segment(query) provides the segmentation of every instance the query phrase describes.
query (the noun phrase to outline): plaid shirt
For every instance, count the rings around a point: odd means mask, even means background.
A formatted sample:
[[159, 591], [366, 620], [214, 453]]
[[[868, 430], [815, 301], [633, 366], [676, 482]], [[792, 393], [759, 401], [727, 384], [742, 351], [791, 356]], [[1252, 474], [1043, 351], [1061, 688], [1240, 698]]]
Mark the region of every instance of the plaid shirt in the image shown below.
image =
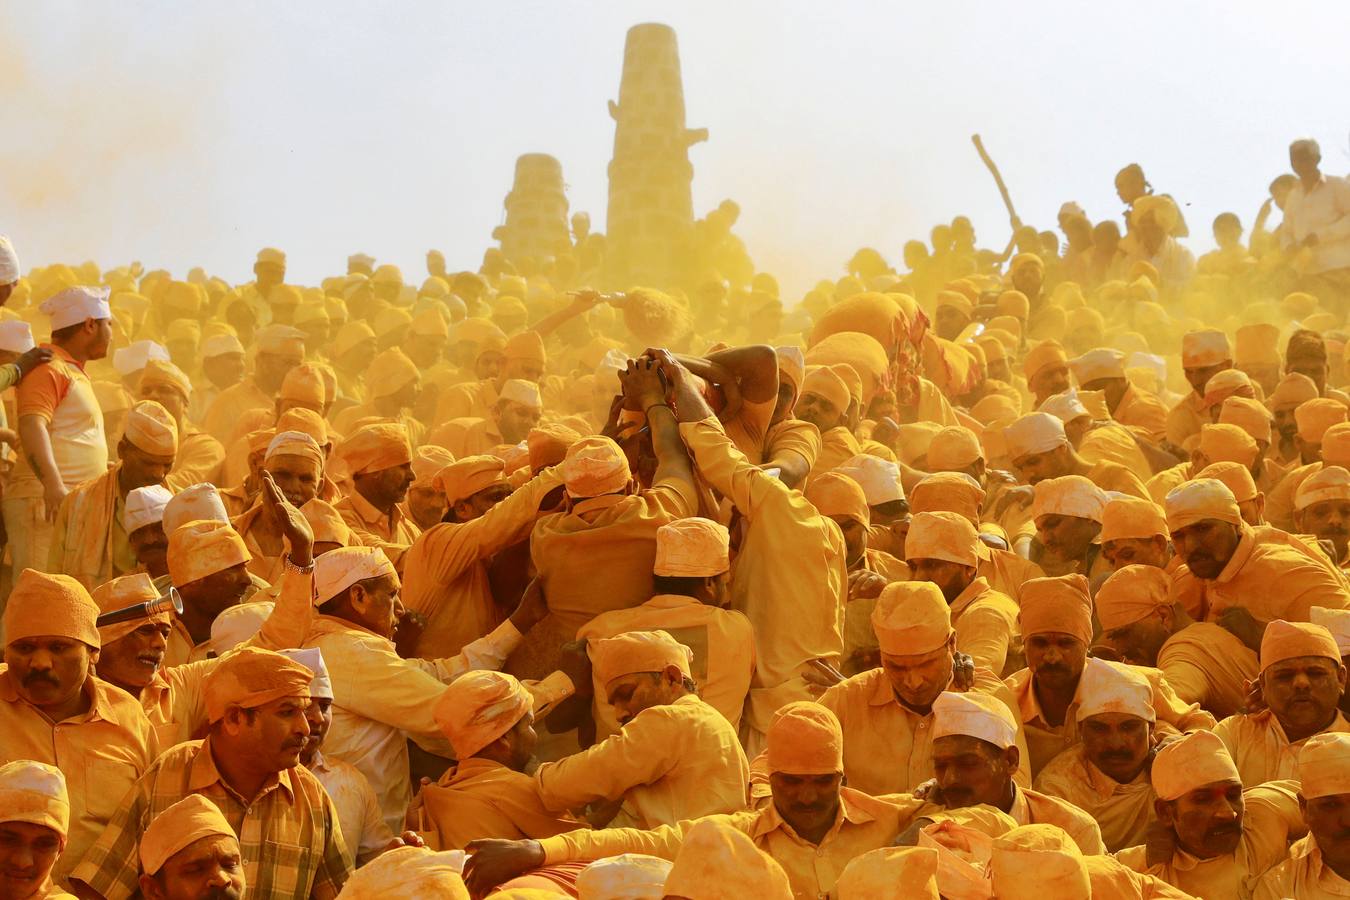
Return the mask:
[[208, 739], [180, 744], [163, 753], [130, 791], [101, 837], [77, 865], [71, 876], [112, 900], [139, 896], [139, 839], [153, 818], [177, 801], [192, 793], [202, 794], [217, 804], [239, 838], [249, 895], [277, 900], [335, 897], [353, 870], [352, 856], [344, 844], [335, 807], [318, 780], [301, 766], [280, 772], [250, 804], [225, 783], [214, 762]]

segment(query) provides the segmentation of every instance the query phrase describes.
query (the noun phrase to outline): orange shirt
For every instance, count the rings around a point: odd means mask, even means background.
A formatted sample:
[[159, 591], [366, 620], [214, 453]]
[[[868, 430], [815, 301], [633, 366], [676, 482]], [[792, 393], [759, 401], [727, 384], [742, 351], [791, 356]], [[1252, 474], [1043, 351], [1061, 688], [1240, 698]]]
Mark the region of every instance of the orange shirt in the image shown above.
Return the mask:
[[1090, 815], [1100, 826], [1102, 840], [1107, 850], [1113, 852], [1142, 843], [1148, 825], [1154, 818], [1154, 802], [1156, 798], [1147, 770], [1140, 772], [1131, 782], [1122, 784], [1101, 771], [1086, 756], [1080, 744], [1061, 754], [1047, 764], [1036, 777], [1036, 789], [1072, 804]]
[[532, 777], [487, 759], [475, 757], [460, 762], [447, 770], [436, 784], [422, 787], [421, 796], [426, 827], [417, 828], [428, 840], [428, 846], [437, 851], [461, 849], [470, 841], [481, 839], [542, 839], [581, 828], [585, 825], [568, 815], [550, 812], [544, 806]]

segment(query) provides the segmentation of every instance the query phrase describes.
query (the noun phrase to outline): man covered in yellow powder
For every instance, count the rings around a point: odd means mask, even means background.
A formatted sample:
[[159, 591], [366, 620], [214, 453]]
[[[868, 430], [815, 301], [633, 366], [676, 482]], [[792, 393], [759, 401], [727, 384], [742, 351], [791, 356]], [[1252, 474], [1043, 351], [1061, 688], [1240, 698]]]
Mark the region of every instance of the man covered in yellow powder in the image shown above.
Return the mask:
[[451, 387], [444, 391], [436, 409], [436, 420], [442, 422], [463, 417], [489, 418], [499, 393], [507, 380], [519, 379], [539, 384], [546, 370], [547, 356], [542, 338], [534, 331], [525, 331], [507, 338], [500, 351], [501, 359], [499, 370], [489, 376], [480, 376], [481, 380]]
[[1312, 461], [1292, 467], [1267, 494], [1264, 513], [1266, 518], [1272, 525], [1289, 530], [1295, 529], [1294, 508], [1297, 491], [1304, 481], [1328, 466], [1345, 467], [1350, 464], [1350, 423], [1346, 422], [1341, 411], [1333, 401], [1314, 399], [1299, 406], [1295, 411], [1296, 420], [1302, 421], [1295, 439], [1301, 449], [1310, 446], [1304, 440], [1304, 434], [1315, 441], [1318, 452]]
[[706, 815], [738, 812], [747, 806], [750, 769], [735, 731], [725, 717], [698, 697], [690, 671], [691, 650], [664, 632], [631, 632], [597, 641], [593, 649], [593, 670], [621, 724], [620, 732], [571, 757], [541, 765], [534, 776], [544, 807], [559, 813], [584, 806], [601, 807], [595, 817], [618, 827], [652, 828]]
[[1105, 348], [1096, 348], [1072, 360], [1069, 364], [1081, 389], [1089, 391], [1102, 391], [1112, 418], [1120, 424], [1142, 430], [1150, 440], [1158, 442], [1165, 438], [1167, 409], [1156, 397], [1146, 394], [1133, 385], [1126, 376], [1125, 366], [1126, 354], [1121, 351]]
[[425, 444], [414, 451], [412, 462], [413, 480], [409, 488], [402, 512], [424, 531], [441, 522], [447, 510], [446, 497], [436, 482], [436, 477], [441, 470], [455, 461], [455, 456], [445, 449], [434, 444]]
[[232, 525], [244, 540], [251, 556], [248, 566], [249, 572], [266, 582], [276, 583], [285, 570], [284, 559], [288, 550], [285, 522], [275, 514], [275, 505], [270, 502], [270, 487], [279, 490], [290, 504], [297, 510], [316, 498], [324, 477], [322, 451], [310, 436], [299, 432], [281, 432], [270, 442], [263, 464], [264, 487], [259, 499], [248, 511], [232, 520]]
[[1251, 787], [1270, 781], [1297, 777], [1298, 750], [1316, 733], [1350, 733], [1350, 725], [1337, 707], [1346, 683], [1346, 672], [1335, 640], [1324, 626], [1275, 620], [1266, 626], [1260, 647], [1261, 674], [1258, 684], [1265, 708], [1231, 716], [1218, 724], [1216, 731], [1232, 755], [1244, 786]]
[[0, 895], [17, 900], [68, 900], [73, 896], [58, 888], [51, 879], [52, 869], [65, 848], [69, 829], [70, 803], [65, 779], [60, 770], [52, 766], [29, 760], [14, 760], [0, 766]]
[[800, 487], [813, 467], [821, 449], [820, 435], [815, 426], [796, 416], [795, 409], [805, 378], [805, 363], [801, 348], [794, 346], [776, 348], [779, 378], [778, 398], [765, 439], [763, 457], [765, 468], [777, 468], [784, 483], [792, 487]]
[[89, 589], [117, 575], [131, 573], [137, 566], [122, 520], [127, 496], [134, 489], [162, 483], [172, 467], [178, 447], [178, 433], [174, 420], [164, 408], [154, 401], [141, 401], [128, 413], [123, 436], [118, 445], [119, 461], [104, 474], [75, 488], [63, 500], [53, 530], [48, 570], [73, 575]]
[[763, 345], [751, 345], [725, 349], [700, 357], [677, 355], [677, 359], [692, 373], [711, 385], [720, 388], [728, 407], [721, 416], [726, 431], [733, 442], [749, 459], [757, 462], [764, 458], [767, 435], [779, 398], [779, 363], [773, 348]]
[[[1079, 705], [1078, 693], [1093, 635], [1091, 603], [1086, 580], [1081, 574], [1031, 580], [1024, 585], [1019, 619], [1028, 667], [1004, 680], [1015, 698], [1031, 752], [1030, 768], [1036, 774], [1058, 753], [1079, 743], [1082, 737], [1075, 713]], [[1160, 724], [1179, 731], [1213, 727], [1214, 717], [1192, 704], [1183, 704], [1157, 670], [1141, 669], [1152, 689], [1152, 708]]]
[[1021, 826], [994, 840], [989, 863], [989, 888], [999, 900], [1034, 900], [1088, 897], [1119, 898], [1123, 900], [1194, 900], [1191, 896], [1154, 877], [1133, 871], [1109, 855], [1083, 855], [1069, 835], [1057, 826], [1042, 823]]
[[185, 742], [163, 753], [121, 799], [115, 817], [70, 877], [109, 900], [136, 896], [143, 855], [157, 857], [155, 820], [180, 801], [195, 793], [218, 808], [238, 839], [246, 880], [256, 895], [334, 898], [353, 869], [352, 856], [343, 841], [335, 807], [315, 775], [297, 764], [310, 730], [306, 715], [313, 672], [301, 664], [268, 650], [245, 648], [225, 658], [202, 684], [209, 725], [206, 739]]
[[766, 756], [773, 801], [759, 809], [677, 823], [645, 831], [628, 828], [570, 832], [536, 841], [478, 841], [470, 844], [466, 878], [472, 889], [484, 891], [531, 868], [570, 860], [603, 858], [623, 853], [644, 853], [667, 859], [676, 859], [694, 831], [712, 824], [741, 832], [786, 871], [794, 897], [830, 897], [836, 881], [850, 861], [863, 853], [893, 844], [900, 833], [935, 821], [955, 821], [994, 836], [1012, 827], [1012, 820], [994, 809], [982, 806], [950, 811], [905, 794], [877, 798], [844, 784], [844, 738], [835, 715], [818, 704], [806, 701], [790, 703], [778, 710], [768, 731]]
[[332, 399], [320, 367], [311, 363], [301, 363], [288, 371], [282, 380], [274, 403], [266, 408], [251, 409], [244, 413], [234, 425], [224, 445], [232, 449], [251, 432], [274, 426], [282, 415], [291, 410], [302, 409], [311, 411], [322, 417], [328, 411]]
[[1152, 501], [1131, 497], [1111, 497], [1103, 508], [1099, 538], [1102, 557], [1117, 571], [1132, 564], [1171, 570], [1173, 558], [1169, 542], [1169, 532], [1162, 509]]
[[1079, 456], [1070, 443], [1061, 420], [1047, 413], [1039, 412], [1021, 417], [1003, 430], [1009, 455], [1017, 474], [1032, 487], [1042, 480], [1070, 475], [1082, 475], [1102, 490], [1116, 492], [1147, 499], [1148, 493], [1143, 483], [1125, 467], [1105, 460], [1091, 463]]
[[1031, 519], [1036, 525], [1036, 536], [1030, 556], [1048, 575], [1083, 574], [1091, 581], [1104, 576], [1111, 568], [1100, 552], [1099, 538], [1106, 495], [1090, 480], [1077, 474], [1037, 481]]
[[1070, 372], [1067, 353], [1057, 341], [1045, 341], [1032, 347], [1028, 351], [1023, 364], [1023, 372], [1026, 377], [1027, 389], [1031, 392], [1033, 400], [1031, 408], [1039, 408], [1049, 397], [1062, 393], [1070, 388]]
[[811, 478], [830, 471], [861, 452], [861, 448], [849, 425], [847, 414], [852, 401], [848, 385], [832, 365], [810, 368], [803, 382], [801, 394], [795, 406], [795, 417], [816, 427], [821, 437], [821, 447], [810, 473]]
[[1173, 544], [1184, 564], [1173, 573], [1170, 598], [1181, 603], [1193, 619], [1222, 622], [1249, 645], [1259, 642], [1259, 624], [1279, 618], [1295, 621], [1307, 621], [1311, 607], [1343, 608], [1350, 604], [1350, 595], [1337, 575], [1305, 553], [1287, 544], [1257, 541], [1251, 528], [1243, 521], [1235, 499], [1228, 487], [1216, 479], [1197, 479], [1178, 486], [1166, 497], [1166, 514]]
[[1201, 426], [1212, 421], [1205, 406], [1204, 396], [1207, 384], [1213, 376], [1233, 366], [1233, 353], [1226, 334], [1221, 331], [1211, 329], [1185, 333], [1182, 339], [1181, 360], [1187, 381], [1193, 389], [1168, 412], [1166, 438], [1168, 443], [1178, 448], [1183, 447], [1188, 438], [1199, 433]]
[[274, 324], [260, 330], [253, 336], [255, 352], [252, 377], [220, 392], [213, 402], [203, 421], [203, 429], [223, 444], [229, 440], [237, 425], [248, 411], [256, 409], [270, 410], [274, 408], [276, 396], [287, 373], [304, 362], [304, 333], [287, 325]]
[[495, 554], [529, 537], [545, 497], [563, 481], [552, 467], [513, 492], [504, 475], [502, 461], [494, 456], [479, 455], [462, 458], [443, 468], [434, 478], [447, 504], [446, 520], [427, 528], [412, 544], [404, 558], [404, 606], [426, 619], [413, 646], [417, 656], [432, 658], [454, 656], [467, 645], [492, 632], [506, 617], [494, 600], [488, 565]]
[[229, 822], [216, 804], [201, 794], [191, 794], [165, 809], [152, 820], [141, 837], [139, 849], [140, 874], [138, 881], [141, 896], [149, 900], [189, 900], [204, 897], [238, 900], [244, 895], [247, 884], [240, 842]]
[[172, 469], [163, 482], [174, 492], [194, 483], [215, 481], [225, 457], [224, 448], [219, 441], [197, 428], [189, 419], [188, 409], [192, 391], [191, 381], [175, 364], [150, 359], [142, 373], [139, 388], [140, 399], [156, 401], [167, 410], [173, 418], [177, 427], [179, 444]]
[[227, 521], [197, 520], [179, 526], [170, 533], [167, 555], [170, 581], [183, 600], [184, 611], [173, 618], [164, 664], [171, 666], [206, 657], [203, 645], [209, 640], [212, 623], [222, 611], [243, 601], [254, 585], [247, 568], [251, 555], [243, 540]]
[[1291, 896], [1303, 900], [1330, 900], [1350, 892], [1350, 830], [1346, 826], [1347, 811], [1350, 807], [1350, 736], [1343, 734], [1322, 734], [1309, 739], [1300, 751], [1298, 762], [1300, 781], [1297, 800], [1309, 834], [1290, 848], [1288, 858], [1267, 872], [1256, 885], [1255, 900], [1282, 900]]
[[1257, 877], [1287, 857], [1289, 841], [1303, 833], [1295, 782], [1275, 782], [1244, 790], [1236, 768], [1221, 740], [1211, 732], [1199, 731], [1159, 748], [1151, 768], [1151, 779], [1157, 798], [1154, 805], [1159, 827], [1148, 846], [1141, 845], [1122, 850], [1116, 857], [1133, 869], [1158, 878], [1202, 900], [1251, 897]]
[[426, 427], [410, 413], [416, 404], [421, 386], [421, 376], [416, 366], [397, 348], [391, 348], [376, 356], [366, 374], [368, 402], [344, 410], [335, 417], [334, 424], [339, 432], [351, 434], [356, 423], [363, 418], [376, 416], [404, 425], [413, 446], [421, 445], [426, 434]]
[[1323, 469], [1302, 482], [1295, 495], [1295, 525], [1299, 533], [1309, 534], [1333, 549], [1333, 559], [1342, 570], [1350, 566], [1350, 472], [1337, 465]]
[[334, 506], [363, 545], [383, 548], [397, 566], [401, 564], [403, 555], [420, 533], [416, 525], [406, 517], [399, 505], [405, 498], [413, 478], [411, 466], [412, 452], [406, 429], [398, 424], [376, 423], [364, 426], [348, 436], [337, 451], [346, 463], [352, 479], [351, 490]]
[[58, 767], [67, 780], [71, 805], [70, 829], [63, 858], [55, 865], [55, 878], [64, 878], [112, 818], [119, 798], [153, 762], [159, 748], [150, 723], [134, 699], [91, 674], [102, 643], [95, 625], [99, 610], [83, 587], [72, 577], [25, 570], [18, 578], [4, 613], [4, 666], [0, 668], [0, 764], [26, 759]]
[[439, 426], [431, 435], [432, 441], [445, 447], [458, 457], [488, 453], [506, 454], [526, 439], [530, 430], [539, 423], [543, 410], [543, 404], [537, 383], [512, 378], [503, 384], [488, 417], [484, 419], [454, 419]]
[[1231, 462], [1239, 463], [1250, 472], [1259, 460], [1259, 448], [1255, 440], [1239, 427], [1229, 424], [1206, 424], [1201, 427], [1199, 435], [1191, 454], [1191, 462], [1179, 464], [1156, 474], [1146, 484], [1150, 497], [1155, 503], [1162, 504], [1168, 492], [1182, 483], [1197, 477], [1199, 472], [1211, 464]]

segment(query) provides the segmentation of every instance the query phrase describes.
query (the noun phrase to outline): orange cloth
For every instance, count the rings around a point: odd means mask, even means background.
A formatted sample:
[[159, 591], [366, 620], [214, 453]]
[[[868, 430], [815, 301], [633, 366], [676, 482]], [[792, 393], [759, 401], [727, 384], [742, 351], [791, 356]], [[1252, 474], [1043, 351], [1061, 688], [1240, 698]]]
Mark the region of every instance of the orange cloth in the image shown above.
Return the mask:
[[848, 387], [842, 378], [829, 367], [809, 367], [801, 390], [801, 394], [811, 394], [825, 399], [841, 414], [848, 410], [851, 399]]
[[1116, 571], [1101, 584], [1095, 598], [1096, 612], [1104, 633], [1144, 620], [1158, 610], [1171, 608], [1172, 602], [1168, 596], [1170, 577], [1164, 570], [1152, 566], [1128, 565]]
[[811, 479], [805, 491], [806, 499], [814, 505], [821, 515], [831, 518], [849, 518], [865, 526], [870, 525], [870, 513], [866, 497], [861, 487], [850, 478], [835, 471], [830, 471], [817, 475]]
[[359, 428], [344, 441], [338, 451], [345, 460], [352, 475], [376, 472], [412, 463], [412, 453], [407, 431], [402, 425], [376, 423]]
[[1032, 381], [1044, 370], [1051, 367], [1068, 365], [1068, 356], [1064, 349], [1058, 342], [1051, 340], [1046, 340], [1032, 347], [1028, 350], [1023, 366], [1023, 372], [1028, 382]]
[[1062, 829], [1049, 824], [1029, 824], [1013, 829], [993, 842], [989, 871], [994, 895], [1003, 900], [1062, 900], [1094, 896], [1090, 879], [1080, 850]]
[[433, 714], [438, 726], [450, 741], [458, 760], [465, 761], [513, 728], [533, 707], [532, 696], [518, 680], [508, 674], [492, 671], [477, 671], [467, 673], [451, 683], [436, 704]]
[[82, 584], [68, 575], [43, 573], [26, 568], [19, 576], [10, 594], [3, 618], [5, 641], [10, 644], [25, 638], [49, 636], [63, 637], [82, 642], [95, 650], [101, 647], [100, 637], [95, 624], [100, 610]]
[[124, 420], [123, 435], [131, 444], [146, 453], [157, 456], [171, 457], [177, 452], [179, 437], [177, 424], [164, 407], [155, 401], [143, 400], [133, 406]]
[[52, 829], [64, 840], [69, 830], [70, 806], [65, 777], [58, 768], [44, 763], [20, 759], [0, 765], [0, 824], [13, 822], [33, 824]]
[[1208, 463], [1227, 462], [1237, 462], [1249, 467], [1254, 464], [1260, 450], [1253, 438], [1236, 425], [1216, 424], [1209, 424], [1202, 426], [1197, 450], [1206, 458]]
[[176, 585], [188, 584], [237, 565], [249, 562], [252, 557], [240, 535], [228, 523], [200, 520], [179, 527], [170, 534], [167, 556], [170, 575]]
[[524, 360], [537, 362], [542, 364], [547, 362], [547, 355], [543, 340], [537, 332], [531, 331], [525, 331], [513, 335], [506, 340], [504, 354], [507, 360]]
[[[95, 588], [91, 595], [101, 614], [119, 610], [135, 604], [159, 600], [160, 594], [147, 574], [138, 573], [115, 578]], [[105, 647], [147, 624], [171, 624], [171, 613], [162, 612], [153, 616], [105, 626], [98, 629], [101, 645]]]
[[393, 395], [406, 386], [419, 379], [420, 375], [418, 368], [398, 347], [393, 347], [383, 351], [373, 359], [370, 367], [367, 371], [367, 381], [372, 399]]
[[691, 678], [690, 664], [692, 660], [692, 651], [663, 631], [627, 633], [596, 641], [590, 651], [598, 682], [606, 685], [618, 678], [637, 673], [660, 673], [672, 666], [678, 669], [685, 678]]
[[559, 465], [566, 457], [568, 450], [575, 444], [582, 439], [582, 435], [574, 429], [558, 423], [544, 423], [531, 429], [526, 438], [529, 457], [529, 464], [532, 471], [537, 471], [545, 467]]
[[1339, 661], [1341, 657], [1339, 647], [1328, 629], [1323, 626], [1302, 622], [1292, 622], [1276, 619], [1267, 624], [1262, 637], [1260, 655], [1260, 667], [1263, 672], [1272, 665], [1285, 660], [1302, 657], [1324, 657]]
[[939, 851], [930, 847], [890, 847], [871, 851], [860, 856], [846, 866], [835, 885], [834, 894], [840, 900], [886, 900], [893, 897], [913, 898], [917, 900], [939, 900], [938, 880]]
[[1091, 600], [1088, 591], [1087, 579], [1083, 575], [1072, 574], [1063, 576], [1031, 579], [1023, 584], [1020, 599], [1021, 611], [1018, 619], [1024, 639], [1040, 633], [1061, 633], [1071, 635], [1089, 646], [1093, 635]]
[[729, 570], [729, 532], [723, 524], [701, 517], [690, 517], [676, 520], [658, 529], [656, 536], [656, 554], [653, 572], [655, 576], [705, 578], [721, 574]]
[[436, 473], [435, 480], [451, 506], [497, 484], [505, 484], [504, 465], [499, 457], [487, 455], [475, 455], [456, 460]]
[[461, 760], [445, 772], [437, 783], [423, 787], [420, 792], [426, 820], [434, 829], [429, 846], [441, 850], [462, 849], [469, 841], [483, 838], [510, 839], [540, 839], [584, 827], [568, 815], [552, 813], [544, 808], [532, 777], [487, 759], [475, 757]]
[[1099, 536], [1101, 542], [1125, 539], [1146, 539], [1156, 535], [1168, 536], [1169, 532], [1163, 511], [1154, 502], [1134, 497], [1114, 497], [1108, 500], [1102, 511], [1102, 529]]
[[1295, 409], [1295, 418], [1298, 434], [1305, 442], [1312, 444], [1320, 444], [1326, 431], [1335, 425], [1347, 422], [1347, 410], [1346, 405], [1335, 399], [1317, 397], [1304, 402]]
[[950, 472], [939, 472], [924, 476], [910, 492], [909, 499], [911, 512], [915, 515], [924, 512], [948, 511], [958, 513], [975, 525], [979, 525], [981, 507], [985, 498], [985, 492], [972, 477], [964, 473]]
[[963, 469], [984, 458], [984, 452], [977, 437], [973, 431], [962, 426], [948, 426], [937, 432], [933, 437], [927, 452], [929, 467], [936, 471], [955, 471]]
[[843, 772], [843, 737], [840, 724], [834, 713], [824, 706], [808, 701], [798, 701], [786, 705], [778, 711], [768, 731], [767, 764], [770, 772], [794, 775], [823, 775]]
[[165, 809], [155, 817], [141, 835], [138, 847], [142, 871], [148, 875], [154, 875], [177, 853], [196, 841], [207, 837], [222, 836], [238, 840], [229, 822], [213, 802], [201, 794], [192, 793]]
[[692, 825], [685, 838], [664, 885], [665, 895], [696, 900], [741, 900], [751, 896], [768, 900], [790, 900], [793, 896], [791, 885], [781, 866], [761, 850], [743, 833], [715, 819], [708, 819]]
[[931, 582], [914, 582], [889, 583], [882, 591], [873, 610], [871, 620], [882, 653], [897, 656], [921, 655], [936, 650], [947, 642], [952, 634], [950, 609], [939, 588]]
[[352, 545], [355, 541], [354, 535], [341, 516], [332, 505], [316, 497], [305, 503], [300, 510], [309, 524], [313, 533], [315, 543], [335, 543], [345, 547]]
[[1350, 499], [1350, 472], [1338, 466], [1327, 466], [1302, 482], [1295, 493], [1295, 511], [1302, 511], [1315, 504], [1330, 501], [1342, 501]]
[[223, 658], [221, 662], [207, 677], [202, 685], [206, 702], [208, 722], [215, 723], [224, 717], [229, 707], [237, 706], [243, 709], [253, 709], [285, 697], [308, 697], [310, 683], [316, 675], [311, 669], [276, 652], [252, 647], [244, 647]]
[[989, 558], [988, 549], [969, 520], [955, 512], [940, 511], [919, 513], [913, 516], [905, 542], [906, 560], [927, 559], [943, 560], [972, 568], [977, 567], [981, 560]]
[[564, 482], [571, 497], [586, 499], [620, 492], [629, 484], [631, 477], [627, 458], [617, 444], [609, 438], [601, 436], [590, 436], [582, 439], [570, 447], [561, 468]]
[[1194, 476], [1196, 480], [1213, 479], [1221, 482], [1230, 489], [1237, 503], [1247, 502], [1256, 498], [1258, 491], [1248, 467], [1238, 462], [1215, 462], [1207, 466]]
[[1224, 483], [1213, 479], [1196, 479], [1182, 484], [1170, 491], [1165, 498], [1165, 507], [1168, 526], [1171, 532], [1176, 532], [1203, 520], [1214, 519], [1237, 526], [1242, 526], [1242, 519], [1233, 494]]
[[1155, 793], [1162, 800], [1175, 800], [1196, 789], [1219, 782], [1240, 781], [1236, 766], [1220, 738], [1212, 732], [1197, 731], [1167, 745], [1158, 751], [1152, 765], [1151, 777]]
[[279, 399], [312, 405], [321, 409], [328, 400], [325, 382], [318, 368], [310, 364], [301, 364], [290, 369], [283, 379], [279, 392]]
[[1324, 732], [1308, 738], [1299, 753], [1298, 761], [1302, 795], [1308, 799], [1350, 794], [1350, 734]]

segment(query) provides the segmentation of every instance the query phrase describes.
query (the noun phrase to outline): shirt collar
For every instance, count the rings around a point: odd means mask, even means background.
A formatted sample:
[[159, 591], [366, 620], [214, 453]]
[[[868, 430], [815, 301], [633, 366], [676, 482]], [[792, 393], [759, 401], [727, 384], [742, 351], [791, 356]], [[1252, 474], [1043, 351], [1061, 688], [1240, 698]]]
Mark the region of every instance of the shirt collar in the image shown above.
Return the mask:
[[1255, 540], [1251, 528], [1244, 526], [1241, 530], [1240, 538], [1232, 556], [1224, 568], [1214, 580], [1217, 583], [1225, 583], [1232, 580], [1249, 559], [1255, 546]]
[[83, 372], [85, 367], [84, 364], [78, 361], [66, 350], [62, 347], [53, 343], [42, 345], [52, 350], [54, 359], [59, 359], [64, 362], [74, 366]]
[[[109, 685], [92, 675], [87, 677], [82, 689], [92, 702], [87, 713], [61, 721], [80, 724], [98, 721], [117, 721], [110, 705]], [[22, 703], [45, 717], [41, 710], [26, 701], [19, 692], [13, 676], [7, 666], [0, 670], [0, 700], [12, 703]]]
[[352, 508], [364, 523], [387, 523], [391, 525], [396, 524], [399, 511], [396, 503], [392, 515], [387, 516], [363, 497], [360, 492], [353, 487], [347, 496]]
[[951, 614], [953, 618], [990, 589], [988, 583], [984, 576], [975, 578], [958, 596], [950, 605]]
[[[820, 846], [827, 844], [842, 828], [845, 822], [854, 825], [864, 824], [874, 821], [876, 817], [851, 799], [851, 789], [844, 787], [840, 789], [840, 807], [834, 823], [821, 841]], [[755, 824], [750, 837], [754, 840], [778, 830], [782, 831], [795, 840], [806, 843], [780, 815], [774, 803], [770, 802], [760, 815]]]
[[255, 801], [274, 789], [281, 788], [288, 802], [294, 802], [294, 793], [290, 770], [284, 770], [271, 776], [256, 798], [245, 798], [225, 782], [214, 761], [209, 735], [201, 744], [189, 767], [187, 790], [196, 793], [217, 784], [228, 793], [240, 800], [241, 804], [247, 808]]

